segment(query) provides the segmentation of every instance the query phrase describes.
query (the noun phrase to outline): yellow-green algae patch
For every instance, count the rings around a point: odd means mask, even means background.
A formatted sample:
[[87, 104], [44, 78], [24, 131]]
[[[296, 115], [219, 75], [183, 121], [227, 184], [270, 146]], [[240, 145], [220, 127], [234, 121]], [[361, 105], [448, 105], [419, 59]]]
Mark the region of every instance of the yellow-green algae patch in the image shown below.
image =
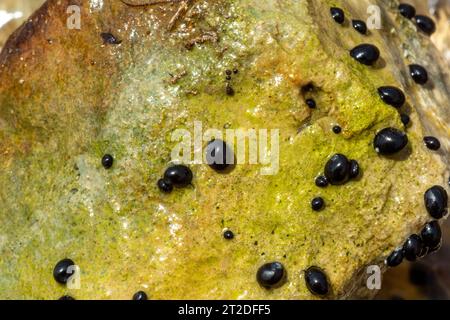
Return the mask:
[[[37, 99], [31, 91], [29, 99], [0, 95], [1, 116], [12, 129], [1, 131], [7, 140], [2, 155], [0, 178], [0, 195], [3, 204], [0, 210], [0, 297], [54, 299], [67, 293], [78, 299], [131, 298], [134, 292], [144, 289], [152, 299], [237, 299], [314, 298], [304, 284], [303, 270], [312, 265], [320, 266], [328, 275], [332, 290], [330, 297], [344, 297], [357, 272], [367, 264], [378, 263], [410, 233], [420, 227], [427, 219], [421, 200], [428, 183], [441, 183], [443, 168], [442, 162], [423, 148], [421, 126], [413, 110], [414, 125], [409, 129], [410, 155], [399, 159], [387, 159], [376, 154], [371, 143], [377, 130], [387, 126], [401, 127], [398, 111], [380, 102], [375, 89], [383, 83], [395, 84], [391, 74], [396, 66], [376, 69], [359, 65], [349, 57], [347, 47], [341, 47], [338, 38], [323, 38], [322, 27], [336, 28], [331, 19], [317, 21], [316, 11], [327, 12], [326, 2], [277, 1], [236, 0], [232, 1], [195, 1], [193, 11], [198, 13], [169, 33], [161, 26], [166, 18], [152, 8], [138, 10], [111, 3], [92, 16], [93, 40], [105, 22], [112, 16], [124, 42], [118, 47], [89, 46], [85, 54], [94, 56], [92, 47], [112, 57], [98, 63], [112, 66], [111, 77], [91, 72], [76, 74], [70, 69], [62, 74], [63, 83], [42, 83], [36, 79], [27, 79], [35, 86]], [[261, 165], [238, 165], [229, 174], [218, 174], [206, 165], [191, 165], [194, 176], [193, 185], [166, 195], [157, 190], [156, 183], [170, 162], [170, 152], [177, 142], [170, 139], [174, 129], [186, 129], [193, 133], [194, 121], [201, 121], [204, 128], [259, 129], [280, 129], [279, 173], [268, 177], [260, 174]], [[335, 153], [342, 153], [360, 163], [363, 176], [342, 186], [316, 187], [313, 179], [322, 172], [328, 158]], [[261, 264], [276, 260], [282, 262], [288, 272], [287, 283], [277, 290], [265, 290], [256, 283], [256, 271]], [[72, 258], [81, 268], [81, 289], [65, 289], [52, 279], [52, 267], [64, 257]], [[41, 102], [52, 96], [64, 105], [63, 113], [73, 114], [73, 121], [64, 122], [66, 130], [52, 130], [59, 125], [46, 126], [45, 121], [49, 117]], [[25, 151], [15, 152], [22, 145], [15, 141], [41, 125], [48, 134], [43, 144], [40, 137], [31, 140]], [[306, 108], [300, 87], [310, 82], [316, 86], [317, 111]], [[201, 26], [203, 32], [217, 32], [218, 39], [185, 47], [200, 32], [191, 25]], [[33, 108], [19, 116], [20, 121], [31, 123], [30, 128], [18, 129], [8, 112], [37, 103]], [[236, 94], [226, 95], [225, 69], [240, 69], [230, 82]], [[104, 153], [112, 153], [116, 160], [111, 170], [105, 170], [99, 161]], [[321, 195], [327, 204], [322, 212], [312, 212], [310, 200]], [[100, 93], [102, 99], [87, 98], [82, 89], [92, 86]], [[221, 236], [225, 227], [233, 230], [236, 238], [228, 242]], [[330, 130], [333, 124], [341, 125], [344, 133], [337, 135]], [[369, 39], [384, 48], [374, 34]], [[68, 99], [62, 94], [68, 90], [73, 94]], [[47, 56], [63, 54], [48, 50]], [[339, 35], [352, 31], [345, 28]]]

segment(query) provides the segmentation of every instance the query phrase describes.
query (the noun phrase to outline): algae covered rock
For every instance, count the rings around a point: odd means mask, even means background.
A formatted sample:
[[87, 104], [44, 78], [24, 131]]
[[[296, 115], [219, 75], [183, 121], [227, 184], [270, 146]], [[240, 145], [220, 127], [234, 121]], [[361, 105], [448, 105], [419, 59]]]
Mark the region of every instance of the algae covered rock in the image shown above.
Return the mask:
[[[68, 295], [78, 299], [130, 299], [141, 290], [151, 299], [291, 299], [342, 298], [363, 294], [367, 265], [384, 266], [384, 260], [412, 234], [419, 233], [424, 224], [432, 219], [425, 206], [424, 193], [435, 184], [447, 189], [449, 139], [448, 74], [429, 38], [418, 30], [413, 22], [399, 14], [396, 1], [378, 1], [380, 29], [370, 29], [364, 35], [352, 28], [351, 19], [367, 20], [369, 1], [224, 0], [161, 1], [48, 1], [8, 39], [0, 59], [0, 298], [53, 299]], [[245, 161], [220, 172], [192, 155], [207, 149], [208, 139], [191, 148], [192, 157], [183, 163], [192, 173], [192, 183], [162, 193], [159, 181], [174, 161], [172, 154], [181, 141], [174, 139], [174, 132], [191, 133], [193, 141], [200, 124], [202, 133], [209, 129], [269, 132], [270, 163]], [[408, 143], [389, 155], [382, 154], [374, 138], [385, 128], [406, 134]], [[336, 170], [345, 166], [339, 181], [322, 188], [315, 183], [335, 154], [340, 162], [330, 164]], [[369, 65], [361, 64], [349, 51], [361, 44], [371, 44], [379, 50], [379, 57]], [[76, 286], [60, 284], [55, 279], [65, 279], [64, 258], [76, 263], [79, 280]], [[405, 95], [405, 103], [393, 105], [379, 94], [379, 87], [396, 87]], [[429, 82], [419, 86], [409, 75], [409, 64], [421, 64], [428, 72]], [[441, 141], [440, 150], [430, 150], [423, 144], [423, 137], [433, 135]], [[343, 23], [337, 23], [330, 14], [330, 7], [341, 8], [345, 17]], [[311, 200], [321, 197], [325, 204], [318, 212], [312, 209]], [[320, 285], [311, 286], [305, 279], [318, 280]], [[405, 113], [411, 118], [407, 126], [402, 123]]]

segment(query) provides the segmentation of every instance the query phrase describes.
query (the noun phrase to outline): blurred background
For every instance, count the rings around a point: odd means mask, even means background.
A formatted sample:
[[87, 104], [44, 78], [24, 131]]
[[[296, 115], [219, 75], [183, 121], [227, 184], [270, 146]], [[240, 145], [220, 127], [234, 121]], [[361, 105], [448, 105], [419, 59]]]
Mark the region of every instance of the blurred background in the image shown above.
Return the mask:
[[38, 8], [46, 1], [43, 0], [0, 0], [0, 51], [9, 35], [18, 27]]
[[[399, 267], [390, 269], [384, 276], [382, 288], [376, 298], [381, 299], [450, 299], [450, 221], [446, 221], [443, 227], [443, 244], [441, 250], [415, 263], [404, 263]], [[432, 15], [437, 23], [437, 32], [432, 35], [431, 39], [436, 46], [440, 50], [445, 61], [450, 67], [450, 0], [409, 0], [404, 2], [414, 5], [418, 13]], [[0, 51], [11, 32], [17, 29], [45, 0], [0, 0]]]

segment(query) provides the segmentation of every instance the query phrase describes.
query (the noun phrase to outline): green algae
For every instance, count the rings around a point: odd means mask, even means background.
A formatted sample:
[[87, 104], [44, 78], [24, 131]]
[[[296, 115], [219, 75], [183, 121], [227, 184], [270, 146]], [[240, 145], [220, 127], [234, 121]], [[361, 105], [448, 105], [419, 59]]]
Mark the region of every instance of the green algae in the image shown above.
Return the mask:
[[[33, 144], [31, 150], [1, 163], [0, 194], [3, 203], [0, 216], [0, 271], [0, 298], [54, 299], [68, 292], [78, 299], [131, 298], [135, 291], [144, 290], [153, 298], [222, 298], [231, 299], [314, 298], [305, 287], [302, 271], [311, 265], [318, 265], [326, 271], [331, 281], [332, 297], [341, 297], [356, 271], [370, 263], [380, 263], [382, 257], [399, 244], [407, 233], [427, 219], [416, 196], [403, 194], [406, 185], [413, 192], [422, 189], [412, 171], [426, 181], [439, 180], [440, 170], [429, 171], [421, 164], [430, 162], [438, 169], [441, 164], [422, 149], [414, 147], [420, 140], [420, 126], [410, 130], [412, 155], [403, 161], [381, 158], [373, 151], [372, 140], [377, 128], [402, 125], [396, 110], [382, 103], [376, 93], [377, 84], [394, 81], [388, 70], [372, 70], [355, 63], [345, 51], [317, 34], [319, 27], [306, 3], [267, 1], [241, 0], [220, 8], [220, 1], [211, 4], [200, 26], [220, 30], [220, 42], [199, 44], [187, 51], [179, 39], [157, 43], [145, 38], [128, 52], [122, 48], [109, 48], [117, 62], [118, 74], [108, 81], [96, 82], [96, 75], [69, 73], [76, 80], [69, 90], [64, 83], [53, 84], [62, 92], [73, 91], [73, 102], [64, 100], [64, 107], [44, 128], [47, 144]], [[192, 130], [194, 121], [201, 121], [204, 127], [221, 129], [227, 123], [234, 129], [280, 129], [280, 171], [274, 176], [260, 176], [259, 165], [239, 165], [227, 175], [218, 175], [206, 165], [191, 165], [194, 175], [193, 186], [165, 195], [157, 191], [156, 182], [170, 161], [170, 152], [176, 143], [169, 138], [174, 129]], [[314, 185], [314, 178], [321, 173], [328, 158], [335, 153], [342, 153], [360, 162], [363, 172], [362, 177], [343, 186], [320, 189]], [[288, 271], [288, 283], [280, 289], [269, 291], [259, 287], [255, 280], [256, 269], [263, 263], [275, 260], [282, 262]], [[72, 259], [81, 267], [81, 289], [68, 290], [53, 281], [51, 271], [55, 263], [66, 256]], [[310, 80], [317, 86], [318, 111], [312, 114], [305, 104], [299, 88]], [[105, 108], [94, 112], [80, 108], [91, 103], [80, 89], [92, 84], [104, 99]], [[41, 85], [37, 101], [24, 102], [16, 98], [0, 99], [2, 116], [15, 106], [10, 102], [42, 105], [52, 86]], [[226, 96], [224, 71], [235, 67], [240, 71], [232, 80], [235, 96]], [[36, 117], [49, 118], [40, 109], [27, 109], [19, 118], [37, 126]], [[318, 194], [326, 200], [326, 209], [318, 213], [311, 210], [309, 201]], [[103, 170], [100, 160], [104, 152], [113, 154], [116, 162], [111, 170]], [[60, 130], [59, 118], [76, 110], [78, 115], [64, 124], [69, 130]], [[230, 228], [237, 236], [231, 243], [222, 238], [223, 228]], [[176, 84], [170, 83], [170, 75], [186, 69], [186, 74]], [[333, 134], [330, 127], [337, 122], [344, 128], [342, 136]], [[18, 143], [8, 142], [13, 150]]]

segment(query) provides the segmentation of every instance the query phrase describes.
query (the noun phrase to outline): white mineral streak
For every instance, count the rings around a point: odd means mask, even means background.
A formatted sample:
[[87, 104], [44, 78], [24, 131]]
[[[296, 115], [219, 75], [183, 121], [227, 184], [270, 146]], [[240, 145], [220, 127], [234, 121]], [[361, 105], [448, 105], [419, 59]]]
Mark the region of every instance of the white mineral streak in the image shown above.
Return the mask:
[[179, 220], [178, 219], [178, 217], [174, 214], [172, 214], [168, 219], [170, 223], [169, 227], [170, 231], [170, 234], [175, 237], [177, 232], [177, 231], [181, 229], [181, 225], [175, 221]]
[[4, 245], [7, 243], [8, 237], [5, 235], [0, 235], [0, 250], [3, 249]]
[[236, 298], [238, 299], [236, 300], [241, 300], [246, 299], [247, 295], [248, 295], [248, 291], [246, 290]]
[[2, 27], [14, 19], [18, 19], [22, 17], [23, 17], [23, 12], [19, 11], [13, 12], [9, 12], [4, 10], [0, 10], [0, 28]]
[[89, 161], [85, 155], [80, 155], [76, 161], [80, 176], [79, 181], [80, 185], [80, 189], [82, 196], [83, 202], [87, 209], [90, 217], [95, 216], [95, 205], [97, 200], [102, 198], [101, 195], [103, 195], [105, 182], [102, 176], [96, 169]]

